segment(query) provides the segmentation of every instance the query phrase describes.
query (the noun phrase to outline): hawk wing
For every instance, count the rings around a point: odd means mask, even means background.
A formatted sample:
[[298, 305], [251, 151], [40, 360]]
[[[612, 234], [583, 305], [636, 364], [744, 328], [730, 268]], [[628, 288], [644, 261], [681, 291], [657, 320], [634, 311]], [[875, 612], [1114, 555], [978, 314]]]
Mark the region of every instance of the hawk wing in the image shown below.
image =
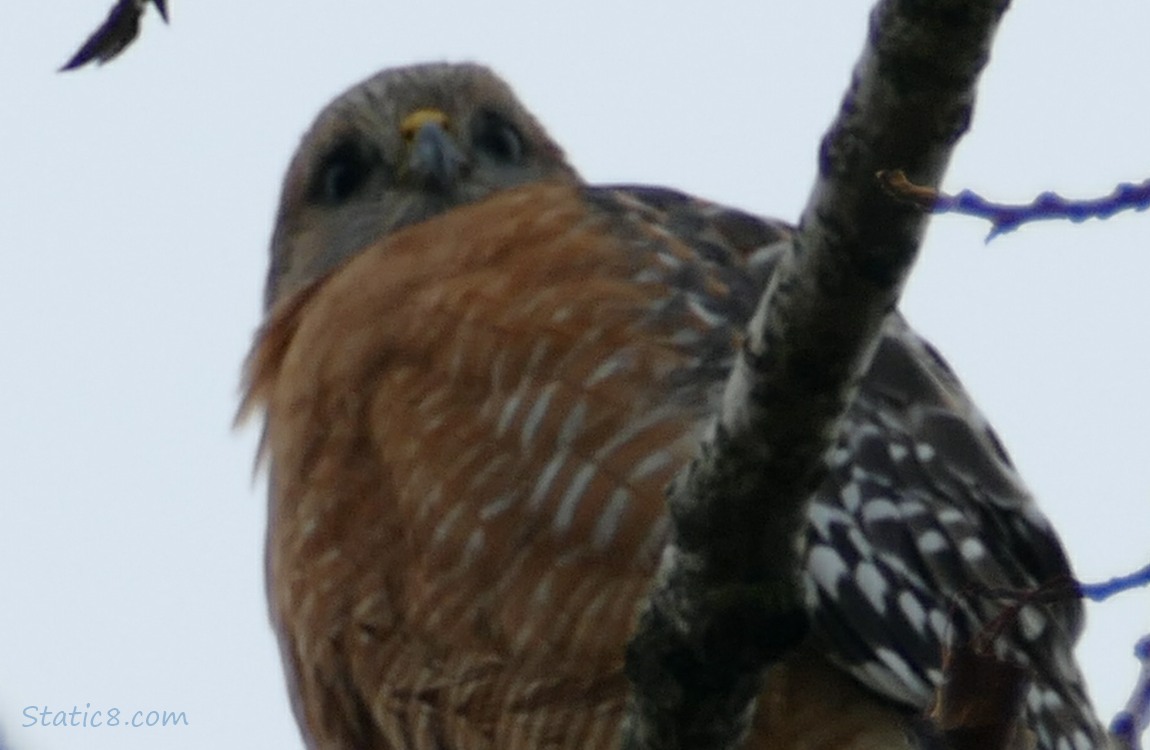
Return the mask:
[[[1014, 614], [991, 592], [1026, 592], [1071, 579], [1070, 566], [1059, 540], [1012, 465], [1005, 449], [943, 358], [895, 312], [887, 321], [880, 344], [828, 457], [830, 472], [811, 505], [807, 572], [812, 593], [815, 633], [830, 659], [888, 699], [921, 710], [930, 706], [941, 679], [941, 658], [945, 647], [961, 644], [996, 627], [1006, 627], [995, 646], [1000, 656], [1020, 663], [1032, 671], [1033, 683], [1027, 698], [1028, 721], [1042, 746], [1053, 748], [1061, 737], [1081, 749], [1100, 746], [1102, 735], [1071, 652], [1082, 627], [1082, 606], [1076, 599], [1041, 606], [1025, 602]], [[623, 205], [637, 199], [656, 212], [649, 218], [706, 257], [716, 257], [715, 244], [731, 247], [755, 283], [750, 296], [756, 301], [779, 255], [787, 250], [786, 225], [660, 188], [622, 187], [613, 198]], [[730, 324], [744, 326], [752, 308], [742, 306]]]

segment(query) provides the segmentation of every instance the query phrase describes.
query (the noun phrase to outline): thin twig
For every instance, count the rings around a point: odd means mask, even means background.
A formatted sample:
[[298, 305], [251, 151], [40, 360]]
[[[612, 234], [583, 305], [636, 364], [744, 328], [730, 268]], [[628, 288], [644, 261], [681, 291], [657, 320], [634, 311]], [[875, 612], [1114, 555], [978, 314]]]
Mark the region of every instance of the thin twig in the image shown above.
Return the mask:
[[1023, 205], [994, 203], [969, 190], [964, 190], [956, 195], [950, 195], [933, 188], [915, 184], [899, 169], [879, 171], [875, 176], [885, 191], [898, 199], [932, 213], [957, 213], [986, 219], [993, 224], [986, 240], [1013, 231], [1025, 223], [1044, 220], [1064, 219], [1077, 223], [1093, 218], [1104, 219], [1125, 210], [1142, 211], [1150, 207], [1150, 180], [1138, 184], [1122, 183], [1109, 195], [1099, 199], [1071, 200], [1050, 192], [1041, 193], [1032, 203]]
[[1141, 750], [1141, 736], [1150, 725], [1150, 635], [1143, 637], [1135, 647], [1135, 655], [1141, 662], [1141, 670], [1133, 692], [1124, 709], [1118, 713], [1111, 724], [1110, 731], [1124, 750]]

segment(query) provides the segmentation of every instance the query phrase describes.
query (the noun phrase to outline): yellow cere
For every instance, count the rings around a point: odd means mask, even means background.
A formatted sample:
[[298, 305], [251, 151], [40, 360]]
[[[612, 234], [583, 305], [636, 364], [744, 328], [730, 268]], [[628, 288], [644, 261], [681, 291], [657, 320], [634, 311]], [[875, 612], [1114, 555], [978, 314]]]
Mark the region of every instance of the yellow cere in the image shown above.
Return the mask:
[[413, 138], [420, 128], [429, 123], [434, 123], [446, 128], [450, 118], [439, 109], [419, 109], [406, 116], [400, 124], [400, 131], [404, 139], [409, 141]]

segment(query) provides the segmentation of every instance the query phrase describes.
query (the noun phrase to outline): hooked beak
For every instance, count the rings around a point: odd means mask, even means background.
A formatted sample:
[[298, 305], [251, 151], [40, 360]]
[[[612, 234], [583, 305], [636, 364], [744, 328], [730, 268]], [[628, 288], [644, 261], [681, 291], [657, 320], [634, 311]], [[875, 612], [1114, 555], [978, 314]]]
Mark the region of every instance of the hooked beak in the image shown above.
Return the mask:
[[407, 117], [401, 124], [401, 132], [408, 144], [406, 167], [405, 171], [409, 178], [421, 186], [446, 191], [456, 184], [466, 163], [466, 159], [447, 129], [448, 117], [438, 110], [418, 110]]

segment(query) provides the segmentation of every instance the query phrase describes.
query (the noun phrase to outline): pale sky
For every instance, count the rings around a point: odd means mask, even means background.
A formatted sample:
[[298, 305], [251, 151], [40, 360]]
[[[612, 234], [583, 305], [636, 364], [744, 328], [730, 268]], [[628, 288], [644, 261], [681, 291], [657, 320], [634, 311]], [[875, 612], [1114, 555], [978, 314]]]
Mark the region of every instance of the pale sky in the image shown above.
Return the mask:
[[[140, 42], [109, 66], [62, 75], [53, 72], [105, 15], [111, 0], [72, 0], [66, 3], [5, 3], [0, 9], [0, 334], [5, 351], [0, 381], [0, 726], [15, 750], [182, 748], [299, 748], [262, 595], [263, 479], [251, 479], [257, 429], [231, 430], [240, 365], [258, 319], [267, 243], [282, 173], [303, 129], [328, 99], [382, 67], [434, 59], [486, 61], [507, 77], [589, 180], [663, 183], [783, 219], [796, 219], [813, 181], [817, 143], [836, 109], [864, 36], [869, 1], [717, 2], [438, 2], [170, 0], [171, 27], [149, 12]], [[1000, 434], [1087, 581], [1123, 574], [1150, 562], [1150, 247], [1150, 215], [1130, 214], [1102, 223], [1034, 225], [984, 246], [985, 223], [950, 215], [935, 220], [902, 308], [948, 357]], [[1146, 177], [1150, 6], [1145, 0], [1017, 0], [1002, 29], [970, 133], [958, 151], [945, 186], [1017, 202], [1049, 189], [1086, 198]], [[1120, 708], [1134, 679], [1133, 643], [1150, 628], [1150, 594], [1142, 590], [1090, 608], [1080, 657], [1104, 719]], [[148, 729], [27, 727], [26, 708], [83, 711], [184, 711], [188, 726]]]

